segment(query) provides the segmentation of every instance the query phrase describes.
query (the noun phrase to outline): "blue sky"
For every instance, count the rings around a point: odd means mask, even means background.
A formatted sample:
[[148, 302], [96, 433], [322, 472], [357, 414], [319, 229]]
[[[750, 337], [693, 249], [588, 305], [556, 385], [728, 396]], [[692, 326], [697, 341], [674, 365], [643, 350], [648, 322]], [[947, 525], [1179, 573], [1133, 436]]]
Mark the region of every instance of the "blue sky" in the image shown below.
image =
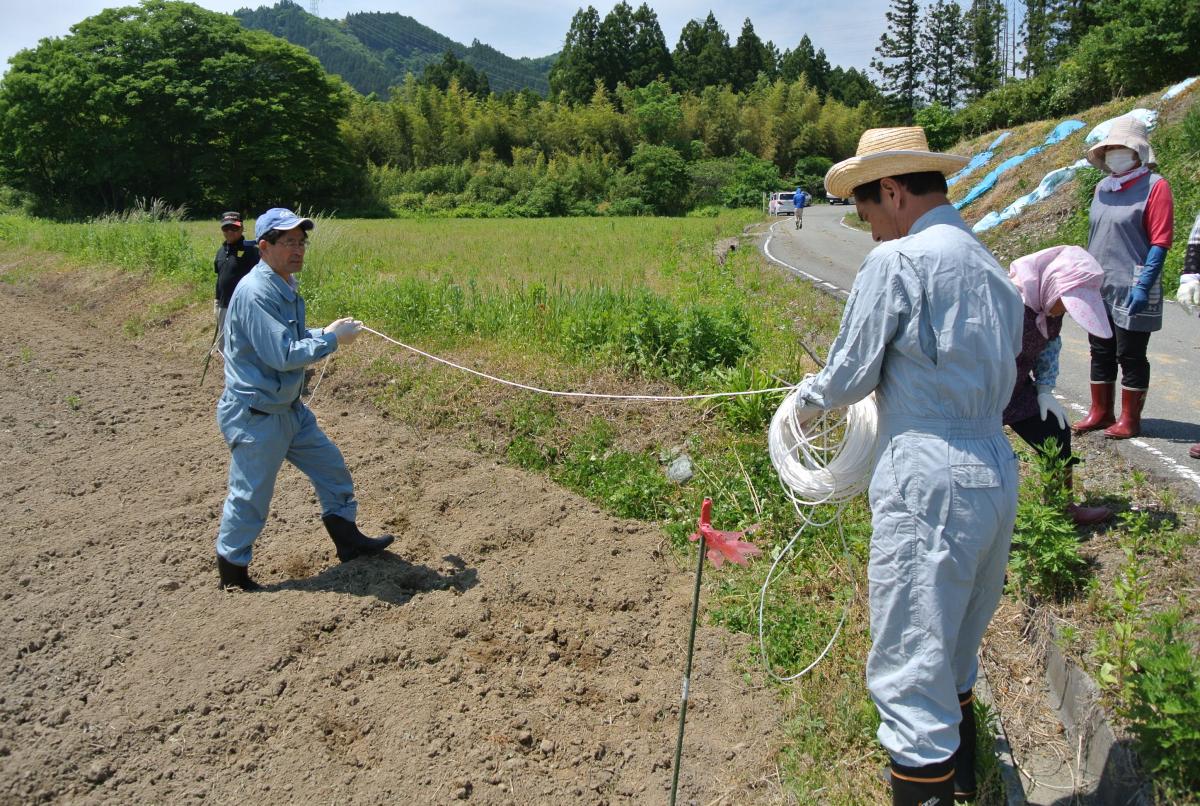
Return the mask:
[[[669, 48], [673, 49], [683, 25], [691, 18], [703, 18], [710, 8], [734, 42], [746, 17], [750, 17], [760, 38], [774, 41], [781, 51], [792, 48], [806, 32], [818, 48], [824, 48], [831, 64], [866, 68], [885, 26], [884, 14], [890, 0], [844, 0], [832, 3], [827, 0], [714, 0], [700, 4], [678, 0], [651, 0], [650, 5], [657, 13]], [[573, 14], [584, 3], [535, 0], [442, 0], [433, 4], [388, 0], [317, 0], [319, 16], [335, 19], [360, 10], [404, 13], [450, 38], [468, 44], [476, 38], [511, 56], [543, 56], [559, 50]], [[106, 8], [134, 4], [101, 0], [45, 0], [35, 3], [0, 0], [3, 23], [0, 27], [0, 65], [6, 71], [8, 59], [20, 49], [35, 46], [41, 38], [66, 35], [71, 25]], [[240, 8], [275, 4], [240, 0], [198, 0], [202, 7], [228, 13]], [[615, 2], [591, 2], [603, 16]], [[304, 8], [312, 7], [312, 0], [297, 0]], [[635, 8], [641, 0], [627, 0]]]

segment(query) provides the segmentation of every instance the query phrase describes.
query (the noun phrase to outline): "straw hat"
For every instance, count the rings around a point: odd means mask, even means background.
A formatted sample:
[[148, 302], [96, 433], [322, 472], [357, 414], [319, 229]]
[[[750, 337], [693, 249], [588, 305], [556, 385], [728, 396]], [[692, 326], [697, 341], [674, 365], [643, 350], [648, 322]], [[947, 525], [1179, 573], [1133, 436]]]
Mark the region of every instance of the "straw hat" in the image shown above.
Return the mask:
[[1142, 165], [1147, 165], [1153, 161], [1145, 124], [1137, 118], [1130, 115], [1125, 115], [1114, 120], [1107, 137], [1089, 149], [1086, 156], [1088, 161], [1097, 168], [1107, 172], [1104, 162], [1104, 150], [1111, 146], [1128, 147], [1136, 152]]
[[825, 179], [826, 190], [832, 195], [843, 198], [851, 197], [855, 187], [886, 177], [910, 173], [935, 171], [949, 175], [959, 170], [969, 162], [966, 157], [930, 152], [924, 129], [920, 127], [871, 128], [861, 135], [855, 156], [838, 163], [828, 170]]

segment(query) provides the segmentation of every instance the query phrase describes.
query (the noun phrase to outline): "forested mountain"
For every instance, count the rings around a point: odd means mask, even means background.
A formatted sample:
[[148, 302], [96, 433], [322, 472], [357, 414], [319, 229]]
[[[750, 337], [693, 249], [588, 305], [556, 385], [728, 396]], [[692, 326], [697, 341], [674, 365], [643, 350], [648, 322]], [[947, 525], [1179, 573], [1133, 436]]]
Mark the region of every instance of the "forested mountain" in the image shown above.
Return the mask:
[[544, 95], [550, 90], [547, 76], [556, 56], [514, 59], [477, 40], [467, 47], [402, 14], [373, 12], [350, 14], [343, 20], [337, 21], [315, 17], [290, 0], [279, 0], [275, 6], [240, 10], [234, 14], [246, 28], [266, 31], [305, 48], [319, 60], [327, 71], [339, 75], [362, 94], [375, 93], [385, 98], [390, 87], [403, 83], [406, 72], [421, 75], [426, 66], [441, 61], [447, 51], [486, 75], [491, 91], [502, 92], [529, 89]]

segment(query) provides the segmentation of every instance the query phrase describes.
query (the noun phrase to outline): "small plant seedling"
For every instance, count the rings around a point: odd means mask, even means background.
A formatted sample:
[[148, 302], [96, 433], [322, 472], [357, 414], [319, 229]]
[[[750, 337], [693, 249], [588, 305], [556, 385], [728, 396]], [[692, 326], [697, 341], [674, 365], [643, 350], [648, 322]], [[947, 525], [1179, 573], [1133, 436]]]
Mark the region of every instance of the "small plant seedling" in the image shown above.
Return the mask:
[[79, 395], [75, 394], [71, 394], [66, 397], [65, 401], [68, 407], [73, 411], [78, 411], [81, 407], [82, 401]]

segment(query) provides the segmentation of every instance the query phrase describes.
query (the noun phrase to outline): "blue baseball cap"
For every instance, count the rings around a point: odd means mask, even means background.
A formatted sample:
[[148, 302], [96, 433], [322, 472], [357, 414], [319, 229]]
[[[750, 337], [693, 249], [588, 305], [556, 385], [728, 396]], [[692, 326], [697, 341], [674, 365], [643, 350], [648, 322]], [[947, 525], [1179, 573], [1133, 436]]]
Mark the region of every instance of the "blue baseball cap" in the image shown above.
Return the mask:
[[257, 218], [255, 225], [255, 239], [260, 241], [267, 232], [274, 229], [284, 231], [300, 227], [306, 231], [312, 230], [315, 225], [312, 219], [301, 217], [290, 210], [285, 208], [271, 208]]

